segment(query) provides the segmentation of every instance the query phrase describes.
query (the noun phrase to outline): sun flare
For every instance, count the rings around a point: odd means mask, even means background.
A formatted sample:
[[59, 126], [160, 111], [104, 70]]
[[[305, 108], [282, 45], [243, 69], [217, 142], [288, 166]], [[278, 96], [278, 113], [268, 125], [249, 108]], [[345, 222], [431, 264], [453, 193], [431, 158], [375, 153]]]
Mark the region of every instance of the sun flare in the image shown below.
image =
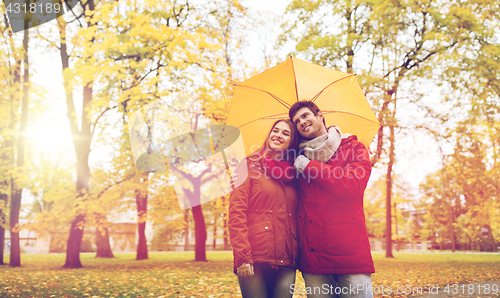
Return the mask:
[[32, 125], [28, 132], [29, 144], [34, 147], [33, 149], [37, 151], [41, 151], [44, 153], [57, 153], [63, 148], [71, 144], [71, 133], [66, 119], [60, 119], [53, 117], [44, 117]]

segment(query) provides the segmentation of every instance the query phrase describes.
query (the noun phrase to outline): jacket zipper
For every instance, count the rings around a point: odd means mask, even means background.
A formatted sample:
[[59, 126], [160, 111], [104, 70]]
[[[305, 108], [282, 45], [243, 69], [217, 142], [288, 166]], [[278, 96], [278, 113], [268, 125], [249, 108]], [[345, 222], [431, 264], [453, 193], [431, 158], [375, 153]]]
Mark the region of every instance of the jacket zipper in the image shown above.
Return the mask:
[[[287, 206], [286, 191], [284, 184], [281, 180], [277, 181], [280, 183], [283, 193], [284, 202], [285, 208], [285, 212], [286, 216], [288, 214], [287, 210]], [[275, 230], [275, 257], [276, 267], [278, 270], [278, 259], [277, 250], [276, 227]], [[286, 237], [284, 237], [285, 241], [286, 242]], [[289, 216], [285, 217], [288, 218], [288, 217]], [[286, 247], [286, 243], [285, 244]]]

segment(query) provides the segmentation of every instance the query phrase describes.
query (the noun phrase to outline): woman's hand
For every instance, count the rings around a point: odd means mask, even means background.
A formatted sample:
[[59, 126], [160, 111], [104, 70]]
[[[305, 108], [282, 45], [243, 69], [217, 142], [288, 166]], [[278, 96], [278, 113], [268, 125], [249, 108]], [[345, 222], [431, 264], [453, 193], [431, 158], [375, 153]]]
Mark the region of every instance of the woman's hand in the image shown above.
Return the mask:
[[249, 278], [253, 276], [254, 274], [253, 264], [244, 263], [239, 267], [237, 269], [237, 274], [242, 277], [247, 278]]

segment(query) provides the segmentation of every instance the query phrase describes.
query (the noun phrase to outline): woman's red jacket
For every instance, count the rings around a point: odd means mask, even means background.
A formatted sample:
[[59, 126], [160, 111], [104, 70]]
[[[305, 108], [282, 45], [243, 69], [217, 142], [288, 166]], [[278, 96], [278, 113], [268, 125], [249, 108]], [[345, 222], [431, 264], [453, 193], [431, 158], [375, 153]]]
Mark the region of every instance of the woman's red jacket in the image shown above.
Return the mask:
[[244, 263], [254, 264], [259, 263], [269, 264], [277, 267], [282, 266], [296, 268], [298, 251], [297, 240], [296, 210], [298, 200], [296, 186], [296, 181], [288, 182], [282, 180], [293, 180], [293, 175], [288, 179], [278, 179], [272, 178], [276, 172], [269, 169], [267, 162], [265, 168], [262, 160], [251, 160], [247, 158], [240, 163], [237, 173], [237, 179], [244, 182], [235, 189], [230, 196], [229, 217], [228, 225], [234, 258], [234, 271]]

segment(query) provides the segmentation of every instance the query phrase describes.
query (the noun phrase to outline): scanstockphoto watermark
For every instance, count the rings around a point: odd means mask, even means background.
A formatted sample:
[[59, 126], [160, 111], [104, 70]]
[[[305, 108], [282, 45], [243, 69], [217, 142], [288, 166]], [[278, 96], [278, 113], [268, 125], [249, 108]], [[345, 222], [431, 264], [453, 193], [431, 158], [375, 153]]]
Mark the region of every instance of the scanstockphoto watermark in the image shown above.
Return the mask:
[[342, 294], [347, 295], [365, 295], [371, 292], [375, 295], [421, 295], [426, 294], [437, 295], [443, 293], [449, 295], [497, 295], [500, 291], [497, 284], [464, 284], [460, 285], [456, 284], [450, 284], [440, 287], [439, 285], [431, 286], [409, 287], [411, 286], [404, 287], [378, 286], [373, 287], [369, 283], [365, 284], [350, 285], [349, 287], [339, 287], [328, 284], [324, 284], [320, 287], [299, 287], [294, 284], [290, 285], [290, 294], [305, 294], [309, 295], [316, 294], [331, 295], [335, 294], [338, 295]]
[[[305, 172], [300, 172], [296, 171], [292, 174], [289, 173], [280, 168], [276, 168], [271, 172], [265, 171], [263, 174], [267, 178], [271, 178], [279, 180], [283, 177], [290, 179], [295, 178], [302, 178], [306, 179], [310, 181], [317, 179], [330, 179], [328, 180], [337, 179], [364, 179], [369, 172], [363, 167], [344, 167], [336, 166], [336, 167], [325, 165], [320, 166], [324, 169], [314, 170], [309, 170], [306, 168]], [[263, 173], [259, 172], [256, 172], [252, 176], [253, 178], [257, 178]]]
[[448, 284], [444, 286], [434, 285], [436, 286], [410, 287], [397, 287], [395, 288], [387, 286], [381, 286], [373, 287], [373, 294], [389, 295], [393, 294], [416, 295], [423, 295], [424, 293], [434, 295], [442, 294], [453, 295], [491, 295], [489, 294], [497, 295], [499, 292], [499, 288], [497, 284], [489, 285], [491, 284], [464, 284], [460, 285], [456, 284]]
[[76, 14], [80, 14], [82, 9], [81, 6], [80, 1], [76, 0], [4, 0], [5, 10], [7, 14], [11, 28], [14, 33], [26, 30], [43, 24], [53, 20], [71, 11]]
[[[355, 162], [361, 162], [369, 159], [369, 154], [365, 148], [357, 148], [353, 150], [343, 150], [343, 147], [338, 147], [334, 155], [330, 159], [330, 161], [340, 161], [349, 160]], [[295, 159], [300, 155], [305, 155], [305, 149], [289, 149], [276, 156], [281, 159], [286, 157], [291, 159]], [[315, 155], [320, 156], [326, 156], [332, 153], [329, 149], [315, 149]], [[260, 149], [260, 145], [254, 145], [250, 147], [250, 151], [254, 152]]]
[[347, 287], [341, 287], [335, 286], [328, 284], [324, 284], [320, 287], [301, 287], [294, 284], [290, 285], [290, 293], [296, 295], [294, 294], [299, 294], [303, 295], [304, 294], [311, 295], [315, 294], [320, 295], [338, 295], [342, 294], [347, 295], [365, 295], [369, 294], [372, 290], [370, 282], [365, 284], [352, 284]]
[[[279, 180], [283, 177], [290, 179], [295, 178], [303, 178], [308, 180], [309, 182], [315, 179], [326, 179], [330, 180], [345, 179], [363, 179], [370, 175], [370, 161], [359, 157], [366, 151], [362, 150], [358, 153], [354, 152], [357, 150], [352, 150], [352, 154], [345, 155], [341, 158], [350, 157], [342, 160], [344, 160], [345, 165], [341, 166], [334, 166], [322, 163], [316, 168], [306, 168], [303, 172], [295, 171], [292, 173], [285, 171], [281, 168], [274, 168], [271, 172], [267, 171], [263, 172], [267, 178], [271, 178]], [[278, 160], [286, 160], [293, 162], [295, 158], [303, 153], [303, 150], [292, 150], [283, 151], [277, 154], [275, 158]], [[329, 162], [335, 162], [339, 158], [334, 155]], [[253, 173], [253, 177], [260, 177], [261, 173], [257, 172]], [[264, 152], [263, 155], [268, 155], [270, 152]]]

